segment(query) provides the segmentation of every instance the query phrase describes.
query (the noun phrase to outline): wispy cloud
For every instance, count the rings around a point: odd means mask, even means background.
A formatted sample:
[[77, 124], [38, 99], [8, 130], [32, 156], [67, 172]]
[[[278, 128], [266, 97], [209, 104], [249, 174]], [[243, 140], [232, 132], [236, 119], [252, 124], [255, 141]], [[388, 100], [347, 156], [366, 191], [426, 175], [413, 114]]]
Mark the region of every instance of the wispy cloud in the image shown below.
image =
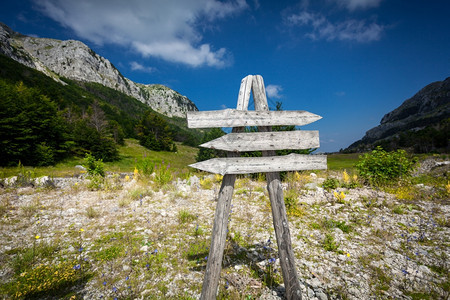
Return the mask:
[[268, 98], [274, 98], [278, 99], [282, 98], [282, 95], [280, 93], [282, 92], [283, 88], [279, 85], [270, 85], [266, 86], [266, 91]]
[[359, 20], [351, 19], [343, 21], [333, 22], [329, 21], [325, 16], [319, 13], [313, 13], [305, 10], [295, 14], [288, 15], [285, 19], [285, 23], [290, 26], [302, 27], [308, 29], [304, 36], [313, 40], [321, 40], [332, 41], [336, 40], [341, 41], [353, 41], [361, 43], [365, 43], [380, 40], [385, 27], [374, 22], [369, 23], [365, 20]]
[[339, 5], [344, 7], [348, 9], [350, 11], [360, 10], [364, 10], [372, 8], [377, 7], [379, 6], [382, 0], [332, 0], [334, 1]]
[[156, 71], [156, 69], [151, 67], [146, 67], [138, 62], [132, 61], [130, 64], [131, 70], [135, 71], [139, 71], [143, 72], [152, 73], [152, 72]]
[[105, 44], [115, 44], [131, 48], [144, 56], [150, 56], [172, 62], [197, 67], [202, 66], [223, 67], [230, 63], [231, 52], [222, 47], [217, 48], [212, 45], [203, 41], [202, 26], [208, 26], [214, 21], [236, 15], [248, 8], [246, 0], [236, 0], [225, 2], [217, 0], [153, 0], [149, 1], [139, 0], [122, 1], [118, 0], [79, 0], [75, 1], [57, 0], [33, 0], [41, 12], [66, 27], [71, 29], [80, 37], [100, 45]]

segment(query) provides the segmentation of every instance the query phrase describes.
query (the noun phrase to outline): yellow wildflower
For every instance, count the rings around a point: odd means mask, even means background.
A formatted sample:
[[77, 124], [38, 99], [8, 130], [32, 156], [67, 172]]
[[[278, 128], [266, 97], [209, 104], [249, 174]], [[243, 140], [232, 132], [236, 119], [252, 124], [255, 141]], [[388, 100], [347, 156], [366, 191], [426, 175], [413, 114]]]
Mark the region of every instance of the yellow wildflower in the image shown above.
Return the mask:
[[81, 232], [84, 232], [84, 229], [82, 228], [81, 227], [79, 231]]
[[129, 175], [126, 175], [125, 177], [125, 181], [129, 181], [130, 179]]
[[139, 171], [135, 166], [134, 171], [134, 176], [137, 177], [138, 177], [139, 173]]
[[345, 254], [348, 256], [346, 257], [350, 257], [350, 254], [349, 253]]
[[37, 234], [35, 237], [36, 240], [40, 238], [39, 234], [38, 236]]
[[345, 169], [343, 172], [343, 179], [345, 183], [349, 183], [350, 181], [350, 177], [346, 171]]
[[345, 198], [346, 197], [344, 193], [342, 192], [339, 194], [336, 190], [334, 193], [335, 198], [339, 201], [337, 202], [342, 202]]

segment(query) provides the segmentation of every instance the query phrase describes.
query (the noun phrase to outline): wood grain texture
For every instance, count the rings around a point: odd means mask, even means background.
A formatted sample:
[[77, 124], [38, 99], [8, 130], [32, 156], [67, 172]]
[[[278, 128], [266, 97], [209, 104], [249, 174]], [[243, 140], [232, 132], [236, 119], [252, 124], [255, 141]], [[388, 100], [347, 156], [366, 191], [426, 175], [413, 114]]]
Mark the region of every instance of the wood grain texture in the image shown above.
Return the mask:
[[318, 131], [282, 131], [280, 132], [258, 132], [236, 133], [231, 133], [216, 139], [200, 145], [201, 147], [236, 152], [268, 150], [299, 149], [319, 148], [320, 144]]
[[243, 111], [247, 111], [248, 107], [251, 90], [252, 83], [253, 81], [253, 75], [249, 75], [247, 76], [241, 80], [241, 84], [238, 96], [237, 109], [238, 110]]
[[216, 158], [192, 164], [189, 166], [197, 169], [221, 175], [230, 174], [240, 174], [257, 173], [304, 170], [317, 170], [326, 169], [327, 166], [326, 155], [312, 155], [290, 154], [283, 156], [253, 157], [219, 158]]
[[299, 126], [306, 125], [321, 119], [321, 117], [315, 114], [305, 111], [242, 111], [231, 109], [224, 109], [226, 110], [208, 111], [191, 111], [187, 112], [187, 120], [189, 128], [203, 128], [226, 127], [260, 126], [294, 125]]

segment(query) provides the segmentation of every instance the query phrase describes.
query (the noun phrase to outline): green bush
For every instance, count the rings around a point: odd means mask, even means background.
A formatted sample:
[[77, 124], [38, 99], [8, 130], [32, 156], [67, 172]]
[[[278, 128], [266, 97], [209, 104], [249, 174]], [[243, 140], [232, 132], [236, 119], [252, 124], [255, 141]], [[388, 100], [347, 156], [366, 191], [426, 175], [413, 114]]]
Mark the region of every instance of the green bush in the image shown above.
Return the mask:
[[337, 188], [338, 186], [339, 188], [339, 181], [338, 179], [329, 177], [322, 183], [322, 187], [326, 190], [329, 191]]
[[86, 168], [89, 175], [95, 177], [95, 176], [99, 176], [103, 177], [105, 176], [104, 165], [102, 160], [96, 160], [95, 157], [90, 154], [87, 153], [85, 157]]
[[367, 153], [360, 157], [359, 162], [355, 165], [360, 177], [367, 183], [378, 186], [394, 184], [398, 182], [401, 179], [409, 176], [413, 170], [416, 162], [415, 158], [410, 159], [404, 150], [400, 150], [389, 152], [384, 151], [381, 147], [378, 147], [370, 153]]
[[137, 163], [136, 167], [139, 172], [140, 175], [148, 177], [149, 176], [154, 172], [155, 166], [153, 160], [149, 159], [151, 158], [143, 157], [145, 158], [141, 160]]

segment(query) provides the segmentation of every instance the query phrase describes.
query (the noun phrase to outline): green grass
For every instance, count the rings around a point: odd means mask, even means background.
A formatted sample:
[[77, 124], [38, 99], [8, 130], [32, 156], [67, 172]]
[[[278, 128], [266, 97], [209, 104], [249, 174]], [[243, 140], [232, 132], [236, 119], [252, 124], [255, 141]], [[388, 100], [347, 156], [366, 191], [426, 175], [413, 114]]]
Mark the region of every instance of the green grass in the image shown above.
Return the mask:
[[328, 154], [327, 157], [327, 161], [328, 169], [331, 170], [346, 170], [350, 173], [354, 173], [354, 167], [358, 160], [361, 153], [357, 153], [345, 154], [338, 153], [336, 154]]
[[[120, 160], [112, 162], [105, 163], [105, 170], [111, 172], [133, 172], [137, 162], [141, 160], [145, 157], [151, 160], [154, 164], [159, 165], [164, 161], [166, 164], [170, 163], [171, 168], [178, 171], [187, 170], [189, 164], [194, 163], [197, 152], [197, 148], [187, 146], [177, 143], [178, 152], [152, 151], [140, 145], [138, 141], [134, 139], [125, 139], [125, 146], [119, 146], [119, 152]], [[33, 177], [48, 176], [58, 177], [71, 176], [82, 173], [80, 170], [75, 168], [76, 165], [81, 165], [85, 164], [84, 158], [71, 157], [54, 166], [42, 167], [23, 167], [27, 171], [31, 171]], [[18, 167], [10, 167], [8, 168], [0, 168], [0, 177], [8, 177], [18, 175], [22, 170]]]

